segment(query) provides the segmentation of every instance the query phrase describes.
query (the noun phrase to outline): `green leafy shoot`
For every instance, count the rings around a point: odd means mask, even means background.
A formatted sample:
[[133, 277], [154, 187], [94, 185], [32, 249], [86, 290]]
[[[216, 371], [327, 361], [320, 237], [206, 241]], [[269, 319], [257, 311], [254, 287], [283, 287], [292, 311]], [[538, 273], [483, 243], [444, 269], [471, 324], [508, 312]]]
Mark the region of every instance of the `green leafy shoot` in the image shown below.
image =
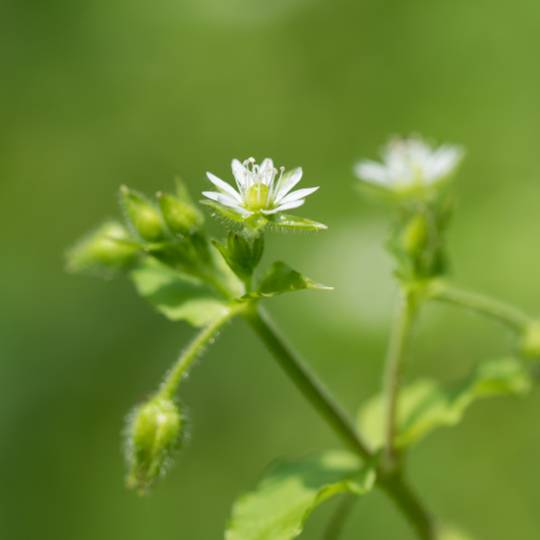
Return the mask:
[[[474, 373], [459, 384], [445, 388], [430, 379], [417, 381], [403, 388], [400, 394], [398, 404], [398, 429], [395, 443], [398, 448], [409, 447], [438, 427], [457, 425], [461, 421], [467, 408], [475, 401], [482, 398], [503, 395], [520, 395], [526, 393], [531, 385], [531, 379], [527, 371], [516, 358], [504, 358], [481, 364]], [[373, 446], [378, 448], [382, 446], [384, 439], [384, 420], [385, 406], [381, 395], [377, 395], [360, 410], [358, 418], [360, 430]]]
[[148, 301], [161, 313], [169, 319], [174, 321], [183, 320], [197, 327], [204, 326], [216, 318], [224, 314], [227, 309], [227, 303], [210, 287], [200, 280], [188, 275], [175, 271], [160, 263], [148, 258], [144, 263], [131, 272], [131, 278], [139, 294]]
[[263, 478], [256, 490], [240, 498], [234, 505], [231, 519], [225, 536], [226, 540], [290, 540], [299, 536], [308, 517], [318, 506], [331, 497], [341, 493], [349, 493], [363, 495], [371, 490], [375, 481], [375, 473], [372, 467], [362, 465], [354, 455], [339, 451], [331, 451], [318, 456], [294, 461], [280, 462], [273, 466]]

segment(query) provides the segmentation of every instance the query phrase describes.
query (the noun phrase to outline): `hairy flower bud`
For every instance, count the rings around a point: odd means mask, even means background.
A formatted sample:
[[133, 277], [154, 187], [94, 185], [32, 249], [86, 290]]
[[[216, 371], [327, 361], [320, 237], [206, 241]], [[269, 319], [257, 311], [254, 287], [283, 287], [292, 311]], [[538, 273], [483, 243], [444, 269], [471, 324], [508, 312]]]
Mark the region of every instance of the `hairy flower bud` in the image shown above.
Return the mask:
[[249, 278], [260, 261], [264, 251], [264, 238], [262, 235], [248, 236], [235, 232], [231, 232], [228, 236], [226, 244], [216, 243], [216, 246], [223, 256], [230, 268], [241, 278]]
[[164, 193], [159, 193], [158, 195], [161, 211], [166, 224], [172, 233], [176, 234], [187, 235], [197, 231], [202, 225], [204, 220], [202, 215], [197, 208], [185, 201], [172, 195]]
[[536, 359], [540, 359], [540, 321], [536, 320], [529, 323], [524, 332], [522, 339], [521, 345], [521, 349], [523, 353], [527, 358]]
[[121, 186], [120, 193], [121, 203], [124, 209], [127, 218], [137, 233], [145, 240], [150, 242], [154, 242], [164, 239], [165, 232], [160, 212], [145, 196], [131, 190], [125, 186]]
[[129, 234], [125, 227], [119, 223], [110, 221], [105, 223], [74, 246], [67, 254], [67, 262], [68, 270], [75, 272], [84, 271], [92, 271], [105, 274], [110, 274], [128, 265], [134, 259], [139, 249], [130, 239]]
[[129, 469], [127, 485], [143, 494], [160, 476], [164, 474], [171, 463], [174, 451], [179, 447], [182, 437], [183, 417], [175, 403], [170, 399], [155, 397], [135, 409], [128, 420], [127, 439], [127, 457]]
[[415, 255], [421, 252], [425, 247], [428, 240], [428, 226], [425, 215], [417, 212], [406, 225], [402, 233], [401, 240], [402, 246], [405, 252], [410, 255]]

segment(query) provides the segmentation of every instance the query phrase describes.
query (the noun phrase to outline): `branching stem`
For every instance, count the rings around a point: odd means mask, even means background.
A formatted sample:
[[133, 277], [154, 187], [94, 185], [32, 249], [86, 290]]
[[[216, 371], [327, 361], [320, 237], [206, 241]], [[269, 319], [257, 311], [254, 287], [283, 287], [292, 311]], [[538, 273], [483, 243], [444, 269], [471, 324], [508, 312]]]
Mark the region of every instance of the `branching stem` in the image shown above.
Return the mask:
[[[358, 433], [346, 414], [313, 374], [308, 369], [300, 359], [290, 348], [276, 330], [263, 311], [254, 304], [250, 310], [245, 312], [245, 317], [271, 353], [296, 386], [349, 448], [366, 461], [374, 459], [374, 454]], [[406, 483], [402, 475], [398, 472], [390, 474], [381, 469], [378, 485], [391, 499], [404, 515], [421, 540], [435, 540], [435, 526], [430, 514], [426, 510], [417, 497]]]
[[455, 305], [478, 313], [498, 321], [516, 331], [521, 332], [530, 321], [530, 318], [524, 313], [516, 308], [486, 296], [453, 287], [445, 283], [438, 283], [429, 293], [428, 298], [437, 301]]

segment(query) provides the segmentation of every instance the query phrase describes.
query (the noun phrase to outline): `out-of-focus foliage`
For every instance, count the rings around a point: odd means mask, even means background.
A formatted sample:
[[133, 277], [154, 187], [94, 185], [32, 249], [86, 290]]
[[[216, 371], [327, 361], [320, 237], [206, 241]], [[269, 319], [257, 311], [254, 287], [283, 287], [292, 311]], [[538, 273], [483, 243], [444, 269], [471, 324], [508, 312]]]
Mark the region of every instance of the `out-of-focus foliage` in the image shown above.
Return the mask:
[[301, 534], [306, 520], [317, 507], [328, 499], [342, 493], [362, 495], [371, 490], [375, 480], [375, 473], [372, 466], [363, 466], [353, 454], [333, 451], [317, 456], [289, 462], [275, 464], [268, 472], [254, 492], [245, 495], [235, 503], [231, 519], [225, 536], [227, 540], [289, 540], [295, 538]]
[[[206, 188], [205, 170], [227, 175], [229, 159], [271, 156], [288, 167], [303, 166], [306, 185], [322, 185], [308, 213], [330, 226], [324, 234], [283, 237], [278, 253], [268, 241], [268, 262], [279, 258], [337, 288], [330, 294], [278, 297], [271, 307], [280, 326], [351, 410], [377, 390], [392, 300], [391, 269], [382, 246], [388, 230], [388, 214], [367, 196], [357, 193], [351, 167], [359, 157], [372, 156], [390, 133], [416, 133], [465, 145], [468, 153], [456, 182], [457, 205], [449, 232], [451, 271], [456, 281], [538, 311], [540, 169], [538, 162], [540, 73], [535, 69], [540, 5], [530, 0], [509, 3], [477, 2], [310, 0], [267, 2], [201, 0], [142, 2], [91, 0], [87, 2], [5, 0], [0, 7], [0, 61], [4, 75], [0, 89], [0, 240], [2, 246], [0, 336], [0, 536], [15, 539], [176, 539], [180, 533], [193, 540], [220, 538], [233, 499], [253, 484], [263, 466], [276, 455], [295, 455], [337, 445], [243, 325], [230, 326], [191, 377], [184, 394], [192, 412], [191, 437], [168, 481], [143, 501], [124, 490], [120, 433], [126, 409], [141, 401], [192, 333], [186, 325], [169, 323], [138, 300], [128, 284], [109, 285], [64, 274], [62, 254], [66, 246], [104, 217], [117, 215], [113, 197], [122, 182], [148, 193], [167, 187], [178, 173], [187, 180], [193, 195]], [[540, 533], [537, 509], [538, 395], [534, 391], [528, 400], [494, 400], [474, 407], [459, 431], [439, 430], [417, 449], [410, 470], [430, 507], [480, 540], [537, 539]], [[500, 327], [437, 305], [422, 316], [408, 366], [410, 378], [435, 376], [450, 381], [465, 377], [481, 358], [503, 354], [512, 344]], [[356, 507], [344, 538], [413, 538], [405, 525], [382, 497], [372, 496]], [[324, 506], [305, 530], [304, 538], [316, 540], [326, 515]]]
[[[457, 425], [462, 419], [467, 408], [476, 400], [488, 397], [507, 395], [523, 395], [531, 389], [531, 379], [526, 368], [519, 360], [512, 358], [503, 359], [482, 363], [472, 375], [459, 383], [447, 388], [441, 388], [437, 382], [427, 379], [421, 379], [403, 388], [398, 404], [398, 428], [396, 436], [396, 446], [401, 449], [412, 445], [438, 427]], [[384, 439], [384, 402], [380, 394], [363, 404], [358, 415], [358, 428], [375, 448], [383, 447]]]

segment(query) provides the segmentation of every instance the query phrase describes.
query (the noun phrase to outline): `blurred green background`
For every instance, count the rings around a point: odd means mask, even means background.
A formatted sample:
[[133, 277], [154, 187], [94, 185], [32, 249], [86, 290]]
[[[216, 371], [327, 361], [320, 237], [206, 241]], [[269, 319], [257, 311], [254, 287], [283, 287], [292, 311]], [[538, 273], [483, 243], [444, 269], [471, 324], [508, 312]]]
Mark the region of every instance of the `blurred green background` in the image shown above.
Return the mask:
[[[299, 213], [330, 224], [326, 234], [271, 237], [267, 258], [280, 256], [315, 279], [336, 285], [335, 293], [301, 293], [274, 300], [270, 309], [277, 323], [351, 411], [378, 388], [394, 292], [390, 264], [381, 246], [388, 228], [388, 211], [355, 193], [351, 168], [357, 158], [374, 155], [389, 134], [419, 132], [432, 139], [464, 144], [469, 153], [456, 184], [460, 206], [450, 235], [454, 280], [539, 312], [540, 233], [540, 73], [538, 66], [540, 4], [532, 0], [499, 1], [159, 0], [152, 2], [117, 0], [1, 0], [0, 5], [0, 208], [0, 537], [12, 540], [220, 539], [233, 498], [252, 486], [267, 463], [278, 456], [300, 454], [338, 444], [242, 323], [231, 325], [195, 370], [181, 397], [191, 411], [191, 440], [170, 476], [146, 499], [125, 491], [121, 438], [124, 414], [151, 390], [193, 332], [186, 325], [168, 323], [136, 296], [127, 280], [104, 282], [63, 273], [63, 251], [79, 236], [103, 218], [116, 215], [117, 187], [122, 183], [150, 192], [169, 187], [175, 174], [182, 174], [195, 193], [204, 188], [206, 169], [228, 179], [231, 157], [273, 157], [278, 164], [305, 167], [305, 185], [323, 186]], [[434, 513], [469, 530], [478, 540], [540, 539], [538, 393], [525, 400], [500, 399], [476, 405], [459, 429], [439, 431], [423, 443], [412, 456], [411, 476]], [[507, 350], [512, 341], [497, 326], [441, 307], [427, 309], [419, 325], [408, 377], [430, 373], [448, 381], [466, 374], [476, 363]], [[359, 503], [343, 538], [412, 539], [410, 531], [384, 497], [374, 493]], [[308, 527], [304, 538], [317, 540], [332, 503]]]

